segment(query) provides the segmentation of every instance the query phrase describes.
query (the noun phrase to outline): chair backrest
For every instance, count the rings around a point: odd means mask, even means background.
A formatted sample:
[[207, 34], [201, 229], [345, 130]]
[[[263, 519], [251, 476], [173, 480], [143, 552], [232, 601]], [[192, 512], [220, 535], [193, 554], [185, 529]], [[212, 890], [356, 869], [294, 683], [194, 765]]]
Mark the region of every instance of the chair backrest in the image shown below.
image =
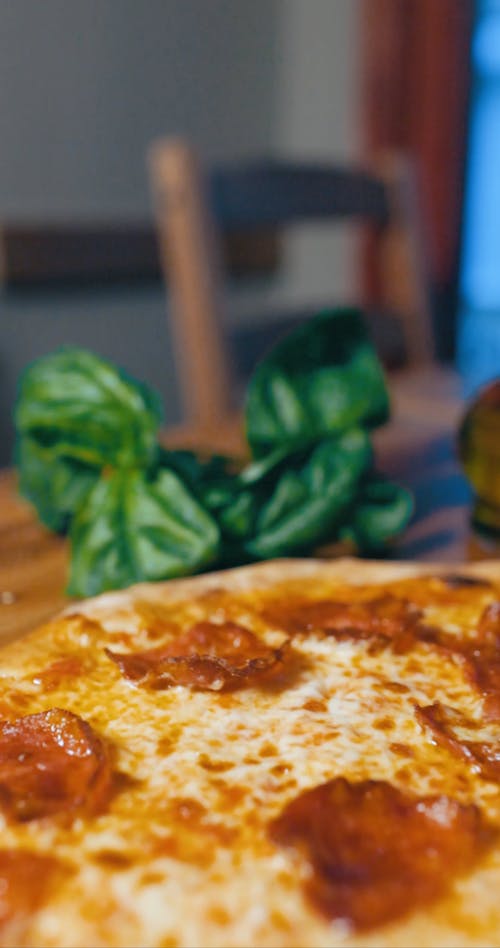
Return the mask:
[[354, 168], [265, 161], [226, 166], [205, 174], [193, 148], [185, 140], [167, 139], [155, 143], [151, 148], [149, 165], [160, 246], [161, 262], [171, 294], [172, 324], [186, 419], [200, 426], [212, 427], [231, 410], [231, 372], [223, 333], [224, 309], [220, 247], [221, 229], [240, 231], [284, 226], [299, 221], [347, 218], [365, 220], [373, 225], [383, 305], [401, 319], [409, 363], [430, 362], [433, 352], [424, 250], [413, 176], [409, 162], [401, 156], [386, 156], [373, 172]]
[[389, 221], [389, 208], [387, 192], [383, 182], [372, 175], [360, 169], [297, 165], [282, 161], [270, 160], [230, 166], [213, 170], [208, 182], [212, 210], [221, 226], [237, 229], [287, 224], [302, 221], [345, 217], [354, 218], [358, 216], [382, 225]]

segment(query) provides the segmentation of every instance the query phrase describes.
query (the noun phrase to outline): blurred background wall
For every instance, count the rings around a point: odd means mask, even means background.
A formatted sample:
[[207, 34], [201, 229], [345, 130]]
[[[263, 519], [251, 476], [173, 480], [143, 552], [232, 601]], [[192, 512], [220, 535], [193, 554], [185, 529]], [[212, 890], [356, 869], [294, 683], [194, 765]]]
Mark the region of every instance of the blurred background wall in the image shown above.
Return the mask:
[[0, 52], [0, 107], [3, 118], [0, 160], [0, 200], [3, 213], [75, 215], [82, 214], [125, 215], [148, 212], [145, 151], [152, 138], [162, 131], [192, 134], [211, 158], [219, 152], [237, 154], [269, 148], [273, 136], [276, 92], [279, 4], [274, 0], [237, 4], [223, 0], [145, 0], [76, 0], [4, 0], [1, 9]]
[[[208, 160], [281, 153], [329, 160], [357, 155], [359, 140], [358, 80], [359, 0], [116, 0], [2, 0], [0, 7], [0, 219], [34, 220], [151, 217], [145, 161], [147, 147], [157, 135], [188, 134]], [[159, 282], [123, 285], [11, 289], [0, 295], [0, 464], [8, 461], [12, 445], [11, 411], [17, 375], [27, 362], [63, 343], [79, 343], [107, 355], [157, 386], [163, 395], [167, 422], [178, 420], [179, 410], [163, 291]], [[352, 234], [310, 228], [287, 239], [283, 266], [275, 280], [233, 287], [229, 317], [238, 322], [249, 322], [262, 305], [301, 301], [349, 300], [353, 294]]]

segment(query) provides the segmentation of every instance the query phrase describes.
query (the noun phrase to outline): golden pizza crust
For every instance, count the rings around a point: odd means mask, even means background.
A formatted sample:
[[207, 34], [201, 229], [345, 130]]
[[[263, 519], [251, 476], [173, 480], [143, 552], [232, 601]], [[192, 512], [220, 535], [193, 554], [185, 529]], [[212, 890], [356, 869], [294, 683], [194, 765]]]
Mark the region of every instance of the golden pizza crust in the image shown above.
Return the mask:
[[441, 564], [392, 561], [361, 560], [353, 557], [344, 557], [334, 560], [321, 561], [309, 559], [281, 559], [165, 582], [136, 584], [125, 590], [108, 593], [76, 603], [68, 607], [63, 614], [69, 615], [77, 613], [98, 619], [129, 608], [137, 600], [166, 601], [172, 602], [190, 597], [196, 597], [212, 590], [222, 588], [235, 592], [245, 592], [253, 589], [271, 587], [278, 583], [305, 580], [340, 582], [355, 585], [383, 584], [420, 576], [461, 575], [487, 579], [493, 582], [500, 582], [500, 560], [487, 560], [464, 564]]

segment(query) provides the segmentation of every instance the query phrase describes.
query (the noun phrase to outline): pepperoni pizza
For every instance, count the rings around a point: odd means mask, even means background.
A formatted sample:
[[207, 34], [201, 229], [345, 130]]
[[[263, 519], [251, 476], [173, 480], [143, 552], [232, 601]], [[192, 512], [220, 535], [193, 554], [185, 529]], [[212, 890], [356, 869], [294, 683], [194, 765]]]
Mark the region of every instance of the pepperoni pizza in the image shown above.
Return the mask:
[[76, 604], [46, 626], [0, 652], [0, 944], [51, 946], [377, 946], [500, 945], [500, 564], [478, 564], [452, 574], [410, 566], [345, 560], [336, 562], [282, 561], [173, 582], [138, 586]]

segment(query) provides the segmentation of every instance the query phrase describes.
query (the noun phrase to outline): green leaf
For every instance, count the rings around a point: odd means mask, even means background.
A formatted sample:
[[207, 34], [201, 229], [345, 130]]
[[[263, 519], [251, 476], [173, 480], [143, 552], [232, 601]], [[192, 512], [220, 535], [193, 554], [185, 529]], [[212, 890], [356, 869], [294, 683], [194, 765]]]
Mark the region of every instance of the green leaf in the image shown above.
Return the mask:
[[224, 478], [234, 466], [233, 459], [220, 455], [212, 455], [205, 457], [193, 451], [181, 449], [169, 450], [162, 447], [159, 450], [159, 462], [161, 466], [175, 471], [193, 491], [203, 488], [206, 484], [211, 483], [220, 478]]
[[131, 378], [127, 373], [87, 350], [76, 348], [64, 348], [38, 360], [25, 370], [20, 382], [15, 418], [18, 432], [36, 439], [41, 446], [51, 450], [53, 456], [68, 458], [99, 467], [147, 465], [155, 455], [157, 430], [161, 419], [161, 412], [158, 397], [151, 389]]
[[332, 537], [345, 510], [352, 502], [360, 479], [371, 461], [371, 448], [368, 436], [362, 429], [352, 429], [339, 438], [331, 438], [321, 442], [301, 461], [296, 460], [293, 469], [287, 470], [279, 477], [267, 502], [261, 508], [256, 524], [255, 535], [243, 545], [246, 552], [256, 558], [267, 558], [311, 550], [316, 544]]
[[213, 519], [201, 506], [172, 471], [161, 469], [152, 480], [140, 471], [120, 470], [108, 477], [101, 477], [73, 521], [71, 532], [72, 554], [68, 593], [77, 596], [90, 596], [106, 590], [125, 587], [135, 582], [160, 580], [192, 573], [210, 565], [216, 560], [219, 548], [219, 530]]
[[359, 425], [373, 427], [386, 421], [389, 413], [388, 397], [382, 369], [373, 347], [368, 338], [361, 313], [354, 309], [340, 309], [323, 312], [290, 334], [274, 347], [258, 366], [250, 382], [246, 405], [246, 433], [253, 455], [259, 459], [283, 447], [293, 450]]
[[246, 537], [253, 531], [255, 522], [258, 514], [258, 498], [249, 491], [245, 491], [227, 500], [223, 507], [219, 509], [218, 518], [224, 536], [234, 539], [241, 539]]
[[238, 476], [239, 483], [244, 486], [252, 486], [263, 481], [275, 473], [278, 467], [283, 466], [283, 462], [286, 462], [292, 452], [288, 446], [284, 446], [276, 449], [265, 456], [246, 465], [240, 472]]
[[359, 480], [371, 461], [372, 453], [368, 435], [362, 429], [354, 429], [337, 438], [326, 439], [314, 446], [287, 455], [281, 448], [267, 458], [253, 462], [236, 475], [230, 471], [235, 466], [228, 459], [218, 458], [204, 461], [188, 452], [162, 452], [162, 464], [173, 463], [189, 477], [190, 487], [203, 505], [218, 522], [221, 532], [221, 555], [223, 564], [248, 561], [256, 558], [281, 555], [297, 551], [308, 552], [324, 537], [330, 537], [344, 513], [350, 507]]
[[40, 445], [36, 440], [29, 437], [18, 438], [16, 449], [16, 460], [18, 471], [20, 493], [35, 506], [40, 520], [51, 530], [63, 533], [67, 530], [72, 517], [98, 478], [99, 471], [80, 462], [61, 457], [54, 457], [52, 451]]
[[367, 552], [379, 552], [406, 527], [412, 515], [414, 506], [411, 493], [406, 489], [373, 473], [370, 479], [363, 483], [352, 510], [350, 527], [350, 531], [360, 551]]
[[189, 450], [167, 450], [160, 447], [159, 456], [159, 463], [162, 468], [173, 470], [183, 481], [200, 502], [210, 510], [216, 510], [233, 498], [238, 489], [238, 465], [233, 458], [220, 455], [205, 457]]

